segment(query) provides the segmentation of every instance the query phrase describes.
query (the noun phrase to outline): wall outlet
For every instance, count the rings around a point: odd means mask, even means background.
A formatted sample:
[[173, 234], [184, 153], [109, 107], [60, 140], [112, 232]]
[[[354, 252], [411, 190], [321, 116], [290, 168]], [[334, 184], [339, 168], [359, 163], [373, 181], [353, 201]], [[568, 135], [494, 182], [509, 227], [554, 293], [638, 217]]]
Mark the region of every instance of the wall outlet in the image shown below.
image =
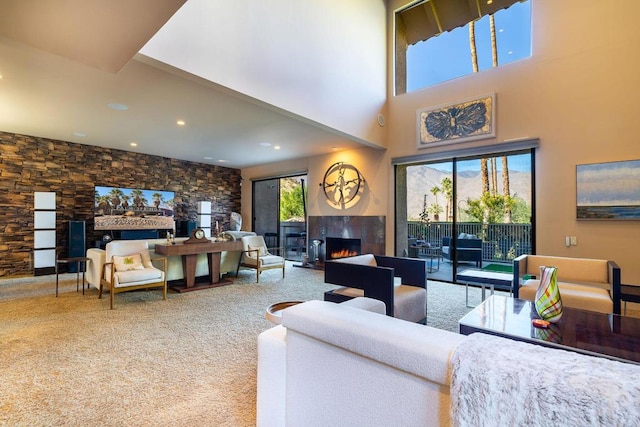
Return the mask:
[[571, 246], [571, 240], [569, 236], [566, 236], [565, 239], [565, 246], [567, 247]]
[[571, 236], [570, 239], [570, 243], [572, 246], [576, 246], [577, 244], [577, 237], [575, 236]]

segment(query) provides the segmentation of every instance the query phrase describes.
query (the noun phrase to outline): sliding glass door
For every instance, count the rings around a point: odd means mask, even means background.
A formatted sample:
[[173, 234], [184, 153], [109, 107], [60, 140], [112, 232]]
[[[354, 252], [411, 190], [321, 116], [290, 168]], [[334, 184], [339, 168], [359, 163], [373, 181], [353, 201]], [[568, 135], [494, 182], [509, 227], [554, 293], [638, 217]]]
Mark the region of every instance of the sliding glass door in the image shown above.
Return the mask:
[[292, 260], [300, 261], [306, 253], [306, 200], [305, 175], [300, 175], [260, 180], [253, 182], [253, 217], [252, 230], [259, 235], [263, 235], [268, 248], [283, 248], [285, 258]]
[[[277, 236], [279, 227], [279, 208], [280, 202], [279, 183], [279, 179], [267, 179], [269, 180], [253, 181], [253, 219], [252, 230], [258, 234], [266, 237], [273, 236]], [[277, 241], [272, 242], [267, 242], [268, 247], [272, 243], [277, 247]]]
[[513, 258], [525, 253], [534, 253], [534, 172], [533, 149], [524, 151], [495, 153], [427, 162], [419, 162], [396, 165], [396, 254], [427, 259], [430, 279], [456, 282], [457, 273], [469, 268], [476, 269], [507, 271], [511, 268]]

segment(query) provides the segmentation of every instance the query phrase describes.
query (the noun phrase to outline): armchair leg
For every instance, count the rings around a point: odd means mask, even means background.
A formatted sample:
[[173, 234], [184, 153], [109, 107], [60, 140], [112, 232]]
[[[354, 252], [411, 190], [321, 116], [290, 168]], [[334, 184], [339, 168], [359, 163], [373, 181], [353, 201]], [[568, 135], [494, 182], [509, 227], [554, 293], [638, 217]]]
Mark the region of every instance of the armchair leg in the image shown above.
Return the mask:
[[259, 283], [260, 271], [261, 273], [260, 268], [256, 268], [256, 277], [257, 275], [256, 283]]
[[112, 285], [110, 292], [110, 309], [113, 310], [114, 291], [114, 289]]

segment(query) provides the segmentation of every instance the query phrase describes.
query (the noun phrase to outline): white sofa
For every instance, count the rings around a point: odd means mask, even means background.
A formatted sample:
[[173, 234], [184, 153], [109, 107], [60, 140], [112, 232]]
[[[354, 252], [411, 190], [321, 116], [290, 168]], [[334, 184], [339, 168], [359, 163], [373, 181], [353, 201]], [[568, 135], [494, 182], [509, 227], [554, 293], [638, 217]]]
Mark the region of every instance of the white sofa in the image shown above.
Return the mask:
[[[282, 313], [282, 324], [262, 332], [258, 337], [257, 426], [358, 426], [515, 425], [544, 425], [554, 419], [564, 425], [640, 425], [640, 393], [636, 392], [640, 374], [640, 366], [548, 348], [483, 334], [465, 336], [383, 315], [384, 308], [375, 312], [323, 301], [310, 301], [285, 309]], [[464, 387], [466, 376], [485, 382], [474, 391]], [[544, 398], [555, 390], [563, 395]], [[557, 377], [570, 370], [567, 380]], [[481, 351], [476, 343], [486, 341]], [[530, 418], [532, 414], [541, 416], [538, 421]], [[551, 366], [541, 369], [545, 360]], [[591, 375], [599, 376], [592, 384]], [[587, 408], [575, 403], [587, 403]]]
[[[87, 257], [91, 260], [87, 266], [86, 278], [89, 285], [99, 289], [100, 283], [100, 277], [105, 260], [105, 251], [97, 248], [91, 248], [87, 250]], [[241, 254], [241, 251], [223, 251], [221, 254], [221, 274], [236, 273]], [[167, 258], [167, 282], [184, 279], [182, 267], [182, 258], [179, 256], [171, 256]], [[208, 263], [207, 254], [200, 254], [197, 259], [196, 270], [196, 277], [204, 276], [208, 276]], [[256, 235], [252, 232], [240, 231], [235, 232], [227, 231], [222, 234], [228, 234], [231, 240], [238, 240], [245, 235]], [[146, 239], [150, 251], [153, 255], [156, 243], [165, 243], [167, 239]], [[188, 239], [186, 237], [174, 239], [177, 243]]]
[[369, 298], [358, 298], [339, 304], [322, 301], [311, 301], [288, 308], [282, 312], [282, 324], [263, 332], [258, 339], [258, 371], [257, 426], [380, 426], [435, 425], [440, 419], [445, 425], [449, 412], [449, 360], [452, 349], [464, 340], [464, 336], [349, 306], [348, 302]]

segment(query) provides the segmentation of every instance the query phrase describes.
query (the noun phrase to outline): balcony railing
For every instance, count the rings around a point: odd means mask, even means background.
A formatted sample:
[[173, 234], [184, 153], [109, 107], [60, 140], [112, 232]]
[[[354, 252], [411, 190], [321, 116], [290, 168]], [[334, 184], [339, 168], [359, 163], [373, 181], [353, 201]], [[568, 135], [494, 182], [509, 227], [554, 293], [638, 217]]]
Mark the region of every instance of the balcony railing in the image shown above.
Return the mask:
[[[483, 261], [489, 262], [493, 261], [500, 262], [510, 261], [519, 255], [531, 253], [532, 249], [530, 224], [483, 224], [474, 222], [457, 223], [457, 235], [463, 233], [475, 235], [483, 240]], [[443, 237], [452, 237], [452, 222], [431, 222], [427, 225], [417, 221], [407, 221], [409, 237], [425, 240], [433, 246], [441, 246]]]

